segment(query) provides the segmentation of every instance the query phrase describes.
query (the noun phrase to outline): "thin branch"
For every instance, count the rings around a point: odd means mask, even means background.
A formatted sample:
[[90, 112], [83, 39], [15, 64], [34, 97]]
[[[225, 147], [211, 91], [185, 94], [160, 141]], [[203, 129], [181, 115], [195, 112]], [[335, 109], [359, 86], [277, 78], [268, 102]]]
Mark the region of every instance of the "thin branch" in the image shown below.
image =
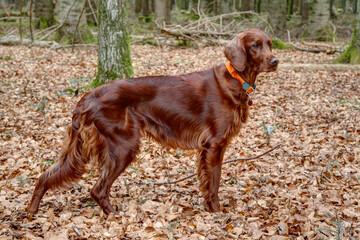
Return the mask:
[[93, 15], [97, 26], [98, 26], [98, 22], [97, 15], [96, 15], [91, 3], [91, 0], [87, 0], [90, 8], [92, 12], [92, 16]]
[[[241, 158], [233, 159], [223, 162], [222, 165], [229, 163], [235, 162], [238, 161], [242, 161], [251, 160], [259, 158], [272, 151], [276, 149], [282, 145], [280, 144], [279, 144], [274, 147], [270, 149], [259, 155], [253, 157], [245, 158]], [[193, 173], [193, 174], [187, 176], [179, 179], [178, 180], [170, 181], [159, 182], [151, 183], [147, 183], [145, 184], [152, 185], [157, 185], [172, 184], [177, 183], [179, 182], [195, 176], [197, 175], [197, 173]]]
[[72, 49], [72, 53], [74, 51], [74, 47], [76, 35], [79, 24], [84, 11], [86, 6], [86, 1], [84, 1], [84, 4], [79, 17], [73, 34], [72, 47], [73, 45]]
[[41, 30], [38, 32], [33, 35], [36, 36], [37, 36], [47, 31], [49, 31], [53, 29], [58, 27], [60, 25], [53, 25], [45, 29]]

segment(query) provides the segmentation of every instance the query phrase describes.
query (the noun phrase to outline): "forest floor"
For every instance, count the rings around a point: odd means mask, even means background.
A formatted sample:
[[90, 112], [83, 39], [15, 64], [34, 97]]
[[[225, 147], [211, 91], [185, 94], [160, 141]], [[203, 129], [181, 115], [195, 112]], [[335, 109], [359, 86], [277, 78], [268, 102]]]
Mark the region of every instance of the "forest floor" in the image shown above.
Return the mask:
[[[120, 215], [106, 217], [90, 197], [89, 191], [97, 179], [98, 172], [91, 171], [84, 175], [82, 180], [70, 189], [46, 193], [41, 203], [39, 213], [29, 219], [25, 210], [29, 202], [36, 180], [56, 159], [59, 154], [66, 129], [71, 120], [72, 110], [83, 94], [82, 89], [77, 97], [73, 93], [80, 86], [86, 86], [95, 75], [97, 68], [97, 53], [95, 49], [78, 50], [74, 53], [67, 49], [53, 50], [44, 48], [15, 46], [11, 47], [0, 46], [0, 239], [246, 239], [328, 239], [336, 237], [343, 239], [360, 239], [360, 71], [299, 71], [280, 70], [276, 72], [263, 74], [258, 79], [256, 93], [248, 122], [233, 140], [225, 154], [225, 160], [241, 157], [255, 156], [280, 143], [281, 147], [258, 159], [224, 165], [219, 193], [222, 209], [221, 213], [210, 213], [205, 210], [196, 177], [172, 185], [154, 186], [143, 183], [171, 180], [175, 180], [196, 171], [195, 152], [160, 148], [154, 141], [144, 140], [137, 159], [115, 182], [111, 194], [111, 201]], [[167, 74], [179, 74], [202, 70], [224, 62], [223, 47], [187, 48], [160, 47], [133, 45], [132, 50], [133, 63], [136, 76]], [[339, 55], [305, 53], [292, 50], [274, 50], [282, 63], [325, 63]]]

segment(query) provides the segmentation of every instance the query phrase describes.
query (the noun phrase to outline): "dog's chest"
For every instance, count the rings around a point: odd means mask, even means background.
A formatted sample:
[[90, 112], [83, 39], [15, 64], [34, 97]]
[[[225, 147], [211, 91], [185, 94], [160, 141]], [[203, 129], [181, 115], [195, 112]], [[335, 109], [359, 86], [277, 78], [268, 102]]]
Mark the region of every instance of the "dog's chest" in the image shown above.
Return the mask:
[[226, 139], [227, 138], [230, 138], [237, 134], [238, 134], [243, 123], [245, 123], [248, 117], [248, 107], [246, 106], [239, 106], [236, 110], [232, 111], [232, 112], [229, 118], [228, 128], [225, 134]]

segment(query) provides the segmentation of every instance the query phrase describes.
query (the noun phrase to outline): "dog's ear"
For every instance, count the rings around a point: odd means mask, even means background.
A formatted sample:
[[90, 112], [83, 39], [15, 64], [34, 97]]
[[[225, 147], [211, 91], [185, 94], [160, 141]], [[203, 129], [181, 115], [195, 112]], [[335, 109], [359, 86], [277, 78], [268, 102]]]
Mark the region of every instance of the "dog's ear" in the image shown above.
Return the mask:
[[238, 35], [232, 40], [230, 42], [225, 48], [224, 52], [225, 56], [231, 63], [234, 68], [240, 72], [244, 70], [246, 66], [247, 59], [246, 52], [244, 44], [244, 40], [242, 35]]

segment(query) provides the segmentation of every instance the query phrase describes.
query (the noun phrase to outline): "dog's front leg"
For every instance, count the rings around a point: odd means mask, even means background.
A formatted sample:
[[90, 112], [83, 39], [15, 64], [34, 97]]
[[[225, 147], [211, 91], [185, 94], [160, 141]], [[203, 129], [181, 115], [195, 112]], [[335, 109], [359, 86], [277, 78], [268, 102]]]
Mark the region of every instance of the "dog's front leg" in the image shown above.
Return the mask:
[[198, 152], [198, 178], [200, 182], [200, 189], [204, 198], [206, 204], [211, 212], [216, 212], [220, 211], [220, 207], [218, 195], [218, 191], [220, 182], [221, 172], [221, 167], [226, 145], [226, 144], [222, 143], [214, 143], [205, 145], [203, 149]]

